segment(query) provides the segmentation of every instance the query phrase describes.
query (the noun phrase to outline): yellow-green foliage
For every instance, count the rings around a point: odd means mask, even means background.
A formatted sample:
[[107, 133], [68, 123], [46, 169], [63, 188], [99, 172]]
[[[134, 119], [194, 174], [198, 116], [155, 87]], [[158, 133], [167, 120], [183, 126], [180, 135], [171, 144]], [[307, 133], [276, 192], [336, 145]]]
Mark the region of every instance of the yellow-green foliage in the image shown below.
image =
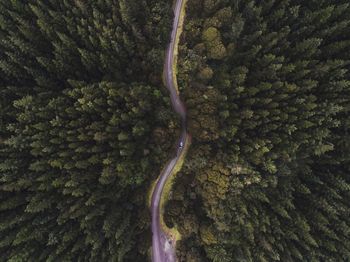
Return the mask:
[[185, 13], [187, 0], [183, 0], [180, 13], [179, 22], [175, 39], [174, 52], [174, 64], [172, 65], [173, 69], [173, 73], [174, 85], [179, 95], [179, 91], [177, 79], [177, 75], [178, 49], [180, 38], [181, 35], [183, 30], [183, 26], [185, 18]]
[[208, 245], [217, 243], [217, 239], [214, 232], [211, 227], [205, 226], [201, 226], [200, 229], [200, 235], [201, 239], [204, 243]]
[[176, 174], [180, 171], [182, 166], [185, 159], [186, 154], [191, 143], [191, 139], [189, 136], [185, 142], [184, 149], [182, 153], [174, 167], [172, 173], [166, 182], [164, 187], [163, 190], [160, 202], [160, 203], [161, 222], [163, 229], [167, 228], [163, 220], [164, 207], [167, 201], [171, 191], [175, 178]]
[[226, 49], [222, 42], [221, 35], [217, 28], [213, 27], [208, 27], [203, 33], [202, 38], [205, 43], [207, 50], [208, 54], [208, 58], [215, 59], [223, 59], [226, 55]]

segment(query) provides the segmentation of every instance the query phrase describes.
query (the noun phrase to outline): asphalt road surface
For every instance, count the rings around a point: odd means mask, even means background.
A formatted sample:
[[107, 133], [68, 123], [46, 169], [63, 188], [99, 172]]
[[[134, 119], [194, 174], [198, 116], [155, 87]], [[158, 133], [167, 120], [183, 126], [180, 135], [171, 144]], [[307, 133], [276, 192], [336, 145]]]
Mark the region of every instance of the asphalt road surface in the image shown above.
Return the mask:
[[170, 96], [173, 109], [181, 117], [182, 129], [181, 135], [177, 144], [177, 148], [175, 156], [169, 161], [166, 167], [160, 175], [152, 195], [151, 205], [152, 227], [152, 262], [175, 262], [176, 260], [174, 241], [171, 236], [167, 236], [160, 226], [160, 201], [164, 186], [166, 182], [180, 158], [180, 157], [183, 152], [188, 136], [186, 122], [186, 110], [184, 105], [180, 99], [179, 95], [175, 87], [173, 67], [174, 61], [174, 56], [175, 42], [178, 31], [179, 22], [182, 6], [184, 0], [177, 0], [176, 3], [174, 13], [174, 18], [170, 43], [166, 53], [166, 58], [164, 68], [164, 77], [166, 86], [170, 93]]

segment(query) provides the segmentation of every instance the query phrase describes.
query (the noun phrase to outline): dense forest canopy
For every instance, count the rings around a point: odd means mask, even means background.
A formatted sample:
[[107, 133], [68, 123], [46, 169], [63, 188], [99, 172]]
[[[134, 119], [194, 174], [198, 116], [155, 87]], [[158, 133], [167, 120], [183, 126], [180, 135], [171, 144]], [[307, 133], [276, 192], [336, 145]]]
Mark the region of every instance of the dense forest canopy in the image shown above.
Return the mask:
[[[350, 200], [349, 153], [350, 65], [350, 6], [348, 1], [263, 1], [189, 0], [185, 27], [180, 48], [179, 79], [188, 109], [190, 131], [193, 141], [187, 160], [174, 188], [174, 196], [167, 206], [167, 220], [169, 224], [178, 223], [183, 237], [177, 253], [182, 261], [348, 261], [350, 254]], [[179, 216], [185, 218], [179, 223]]]
[[169, 100], [161, 82], [161, 71], [172, 18], [171, 5], [168, 1], [126, 1], [122, 0], [76, 1], [5, 1], [0, 1], [0, 233], [0, 261], [146, 261], [150, 244], [149, 217], [146, 195], [152, 181], [156, 178], [171, 149], [175, 122], [171, 110]]
[[[177, 246], [178, 261], [200, 262], [211, 261], [348, 261], [350, 257], [350, 114], [350, 5], [347, 0], [187, 0], [186, 18], [179, 49], [178, 74], [180, 93], [187, 107], [192, 144], [165, 209], [165, 221], [169, 226], [176, 225], [182, 236]], [[149, 249], [151, 244], [150, 216], [147, 198], [149, 190], [172, 153], [180, 129], [161, 78], [165, 51], [170, 35], [172, 16], [172, 0], [0, 0], [0, 261], [146, 261], [150, 259]]]

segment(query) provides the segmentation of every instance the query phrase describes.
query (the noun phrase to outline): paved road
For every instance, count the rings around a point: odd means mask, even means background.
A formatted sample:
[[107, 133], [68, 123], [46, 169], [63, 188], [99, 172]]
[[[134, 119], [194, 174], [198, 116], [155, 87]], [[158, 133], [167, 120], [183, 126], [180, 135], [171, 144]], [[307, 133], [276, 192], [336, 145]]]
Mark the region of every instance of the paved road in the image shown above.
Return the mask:
[[171, 237], [166, 235], [162, 229], [160, 223], [160, 201], [164, 186], [166, 182], [180, 158], [180, 157], [183, 152], [188, 136], [186, 124], [186, 110], [184, 105], [180, 99], [179, 95], [175, 87], [175, 82], [173, 69], [174, 59], [174, 53], [176, 36], [178, 33], [178, 29], [182, 5], [184, 0], [177, 0], [176, 3], [174, 13], [174, 19], [171, 36], [171, 40], [167, 50], [164, 68], [164, 75], [167, 88], [169, 90], [172, 106], [175, 112], [181, 116], [182, 130], [177, 146], [177, 150], [175, 156], [168, 162], [166, 167], [160, 175], [152, 195], [151, 205], [152, 227], [152, 262], [175, 262], [176, 258], [175, 254], [174, 241]]

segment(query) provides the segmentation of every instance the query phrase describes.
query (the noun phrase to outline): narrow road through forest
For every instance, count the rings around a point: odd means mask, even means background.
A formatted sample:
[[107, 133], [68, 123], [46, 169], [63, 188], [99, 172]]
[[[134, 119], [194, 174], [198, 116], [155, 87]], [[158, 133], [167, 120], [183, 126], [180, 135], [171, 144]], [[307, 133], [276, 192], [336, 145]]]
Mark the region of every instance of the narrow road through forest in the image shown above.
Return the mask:
[[166, 86], [170, 93], [170, 97], [173, 109], [181, 118], [181, 135], [177, 145], [176, 155], [169, 161], [160, 175], [153, 192], [151, 201], [152, 231], [152, 262], [176, 262], [175, 247], [175, 239], [165, 233], [160, 222], [161, 218], [160, 202], [164, 187], [168, 179], [172, 174], [174, 169], [181, 159], [181, 157], [185, 152], [185, 146], [188, 141], [189, 136], [187, 132], [186, 119], [186, 110], [184, 105], [180, 99], [178, 91], [176, 88], [174, 67], [175, 51], [179, 32], [179, 28], [181, 13], [185, 0], [176, 0], [172, 30], [170, 43], [167, 50], [164, 67], [164, 77]]

